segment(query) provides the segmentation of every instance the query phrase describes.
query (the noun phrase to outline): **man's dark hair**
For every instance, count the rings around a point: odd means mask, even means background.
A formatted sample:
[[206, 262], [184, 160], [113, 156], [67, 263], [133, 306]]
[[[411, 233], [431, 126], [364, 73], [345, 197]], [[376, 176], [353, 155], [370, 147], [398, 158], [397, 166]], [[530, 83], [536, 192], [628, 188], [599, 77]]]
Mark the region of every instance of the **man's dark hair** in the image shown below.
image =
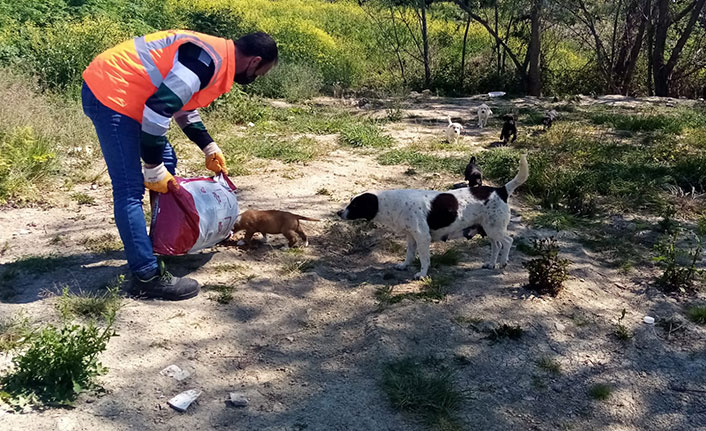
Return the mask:
[[239, 53], [246, 56], [258, 56], [262, 58], [262, 64], [276, 63], [278, 59], [278, 51], [276, 43], [269, 34], [262, 32], [257, 32], [240, 37], [234, 42]]

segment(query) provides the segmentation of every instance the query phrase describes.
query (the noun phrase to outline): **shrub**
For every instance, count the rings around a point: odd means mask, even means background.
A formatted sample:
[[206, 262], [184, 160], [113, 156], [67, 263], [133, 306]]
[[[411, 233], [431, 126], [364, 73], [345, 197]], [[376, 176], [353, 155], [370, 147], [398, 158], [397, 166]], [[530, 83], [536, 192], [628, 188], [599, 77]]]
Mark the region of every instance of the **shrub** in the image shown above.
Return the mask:
[[276, 98], [283, 98], [290, 102], [296, 102], [310, 99], [318, 95], [323, 85], [323, 79], [319, 71], [307, 65], [294, 63], [292, 64], [284, 63], [277, 66], [264, 77], [259, 79], [248, 88], [248, 91], [254, 93], [267, 97]]
[[87, 325], [78, 325], [65, 322], [62, 327], [48, 325], [34, 332], [22, 346], [27, 348], [12, 359], [12, 367], [9, 373], [0, 379], [0, 398], [17, 408], [21, 408], [28, 404], [71, 404], [80, 393], [95, 386], [95, 378], [106, 371], [96, 356], [104, 351], [113, 332], [112, 324], [114, 320], [114, 315], [109, 318], [106, 326], [102, 329], [91, 323]]
[[27, 195], [36, 190], [38, 185], [57, 169], [57, 157], [50, 142], [37, 136], [31, 126], [14, 129], [8, 133], [3, 133], [0, 129], [0, 203], [4, 203], [9, 199]]
[[529, 271], [529, 283], [527, 288], [541, 294], [548, 294], [555, 297], [563, 288], [563, 284], [568, 278], [568, 267], [571, 262], [567, 259], [559, 257], [559, 248], [554, 238], [544, 238], [546, 239], [535, 240], [533, 247], [538, 257], [522, 264]]
[[654, 260], [662, 269], [662, 273], [656, 280], [657, 286], [663, 291], [668, 293], [679, 292], [685, 293], [693, 292], [700, 287], [700, 283], [703, 279], [704, 271], [697, 267], [703, 253], [703, 246], [700, 238], [695, 235], [683, 235], [677, 231], [655, 245], [655, 255]]
[[702, 325], [706, 325], [706, 305], [696, 305], [688, 308], [688, 315], [691, 320], [696, 323]]

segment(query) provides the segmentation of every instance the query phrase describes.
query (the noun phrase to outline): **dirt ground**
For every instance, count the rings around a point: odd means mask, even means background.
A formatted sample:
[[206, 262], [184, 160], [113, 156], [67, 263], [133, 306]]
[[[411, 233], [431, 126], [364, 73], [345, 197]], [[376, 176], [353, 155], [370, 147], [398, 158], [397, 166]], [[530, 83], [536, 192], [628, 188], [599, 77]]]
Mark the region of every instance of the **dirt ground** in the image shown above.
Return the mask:
[[[437, 188], [462, 180], [442, 174], [405, 174], [406, 166], [379, 166], [374, 156], [338, 149], [307, 165], [269, 164], [259, 172], [236, 178], [241, 208], [284, 209], [324, 220], [320, 223], [304, 222], [312, 244], [299, 255], [283, 249], [285, 239], [277, 237], [249, 252], [223, 245], [196, 255], [170, 260], [170, 267], [178, 276], [188, 273], [203, 284], [234, 284], [234, 299], [228, 305], [213, 301], [214, 293], [206, 291], [193, 300], [175, 303], [126, 299], [116, 322], [117, 333], [100, 359], [110, 372], [99, 379], [106, 393], [82, 395], [73, 409], [52, 409], [21, 414], [0, 411], [0, 429], [12, 430], [232, 429], [237, 430], [424, 430], [414, 417], [393, 410], [379, 386], [384, 363], [407, 356], [433, 357], [452, 365], [457, 386], [470, 394], [459, 415], [466, 430], [517, 430], [706, 431], [706, 328], [689, 323], [674, 334], [641, 322], [646, 315], [662, 318], [676, 316], [687, 323], [683, 309], [688, 302], [661, 294], [642, 277], [628, 277], [606, 267], [577, 241], [575, 233], [542, 231], [517, 222], [509, 226], [515, 239], [555, 234], [572, 265], [567, 289], [557, 298], [536, 297], [523, 289], [527, 275], [521, 264], [529, 258], [514, 248], [505, 272], [480, 268], [490, 246], [482, 240], [434, 244], [433, 254], [455, 246], [463, 255], [458, 266], [431, 269], [454, 277], [445, 298], [438, 301], [408, 300], [382, 307], [376, 298], [376, 290], [389, 285], [396, 292], [419, 290], [420, 283], [411, 279], [415, 270], [396, 272], [390, 267], [404, 258], [402, 239], [384, 230], [363, 228], [365, 235], [352, 235], [360, 227], [337, 220], [334, 214], [355, 194], [368, 189], [397, 188]], [[127, 269], [121, 252], [95, 253], [86, 250], [85, 239], [115, 233], [109, 185], [75, 187], [96, 199], [97, 206], [81, 206], [67, 199], [55, 208], [4, 209], [0, 214], [0, 242], [10, 246], [0, 257], [0, 267], [25, 255], [55, 253], [72, 257], [66, 265], [48, 274], [23, 274], [2, 288], [14, 292], [0, 302], [2, 316], [24, 312], [35, 322], [56, 320], [53, 293], [66, 284], [76, 291], [97, 289]], [[423, 135], [440, 136], [439, 125], [447, 113], [471, 123], [468, 106], [479, 102], [467, 99], [433, 99], [407, 108], [407, 120], [388, 128], [400, 142]], [[504, 323], [520, 325], [526, 332], [519, 340], [488, 341], [487, 329]], [[186, 389], [199, 389], [203, 394], [184, 414], [167, 407], [167, 399]], [[500, 131], [468, 128], [462, 140], [470, 149], [482, 147]], [[587, 393], [594, 383], [607, 383], [615, 390], [607, 401], [595, 401]], [[635, 335], [626, 343], [611, 335], [622, 310], [626, 310], [624, 323]], [[230, 391], [244, 391], [250, 405], [237, 409], [223, 403]], [[192, 373], [181, 383], [159, 373], [172, 363]], [[562, 366], [559, 375], [538, 367], [541, 358], [553, 358]], [[290, 259], [307, 259], [307, 270], [283, 272]], [[516, 214], [527, 211], [521, 191], [510, 202]], [[0, 371], [9, 365], [9, 357], [0, 355]]]

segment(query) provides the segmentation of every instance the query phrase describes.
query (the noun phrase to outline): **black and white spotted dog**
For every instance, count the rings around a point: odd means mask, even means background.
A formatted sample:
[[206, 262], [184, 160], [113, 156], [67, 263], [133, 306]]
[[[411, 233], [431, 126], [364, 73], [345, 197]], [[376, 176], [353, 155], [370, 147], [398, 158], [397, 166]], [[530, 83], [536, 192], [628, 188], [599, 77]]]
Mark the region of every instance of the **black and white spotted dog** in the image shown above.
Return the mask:
[[[511, 181], [501, 187], [482, 186], [451, 190], [447, 192], [405, 189], [363, 193], [353, 198], [346, 208], [337, 213], [344, 220], [367, 219], [406, 235], [407, 243], [407, 254], [404, 262], [395, 267], [402, 270], [410, 265], [418, 252], [422, 268], [414, 277], [419, 278], [426, 276], [430, 265], [430, 244], [434, 241], [443, 241], [465, 237], [470, 238], [478, 233], [487, 235], [491, 242], [491, 252], [489, 261], [482, 267], [494, 269], [498, 264], [502, 267], [507, 265], [510, 250], [513, 240], [506, 231], [511, 218], [508, 199], [517, 188], [527, 180], [529, 172], [526, 156], [522, 155], [520, 162], [519, 172]], [[499, 263], [498, 257], [502, 250]]]

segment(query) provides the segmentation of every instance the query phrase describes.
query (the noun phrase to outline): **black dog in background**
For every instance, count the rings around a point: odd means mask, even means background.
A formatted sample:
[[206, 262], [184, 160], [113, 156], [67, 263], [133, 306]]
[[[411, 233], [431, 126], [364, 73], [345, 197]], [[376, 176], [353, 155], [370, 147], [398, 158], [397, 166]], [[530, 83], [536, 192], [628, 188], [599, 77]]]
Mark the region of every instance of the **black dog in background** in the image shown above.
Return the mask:
[[[507, 114], [502, 117], [504, 122], [500, 136], [500, 140], [506, 145], [510, 142], [515, 142], [517, 135], [517, 130], [515, 122], [513, 115]], [[510, 141], [511, 136], [512, 140]]]
[[452, 189], [457, 189], [467, 187], [471, 188], [478, 187], [482, 185], [482, 172], [478, 166], [477, 161], [475, 156], [472, 156], [468, 164], [465, 169], [464, 177], [467, 183], [463, 182], [454, 184]]

